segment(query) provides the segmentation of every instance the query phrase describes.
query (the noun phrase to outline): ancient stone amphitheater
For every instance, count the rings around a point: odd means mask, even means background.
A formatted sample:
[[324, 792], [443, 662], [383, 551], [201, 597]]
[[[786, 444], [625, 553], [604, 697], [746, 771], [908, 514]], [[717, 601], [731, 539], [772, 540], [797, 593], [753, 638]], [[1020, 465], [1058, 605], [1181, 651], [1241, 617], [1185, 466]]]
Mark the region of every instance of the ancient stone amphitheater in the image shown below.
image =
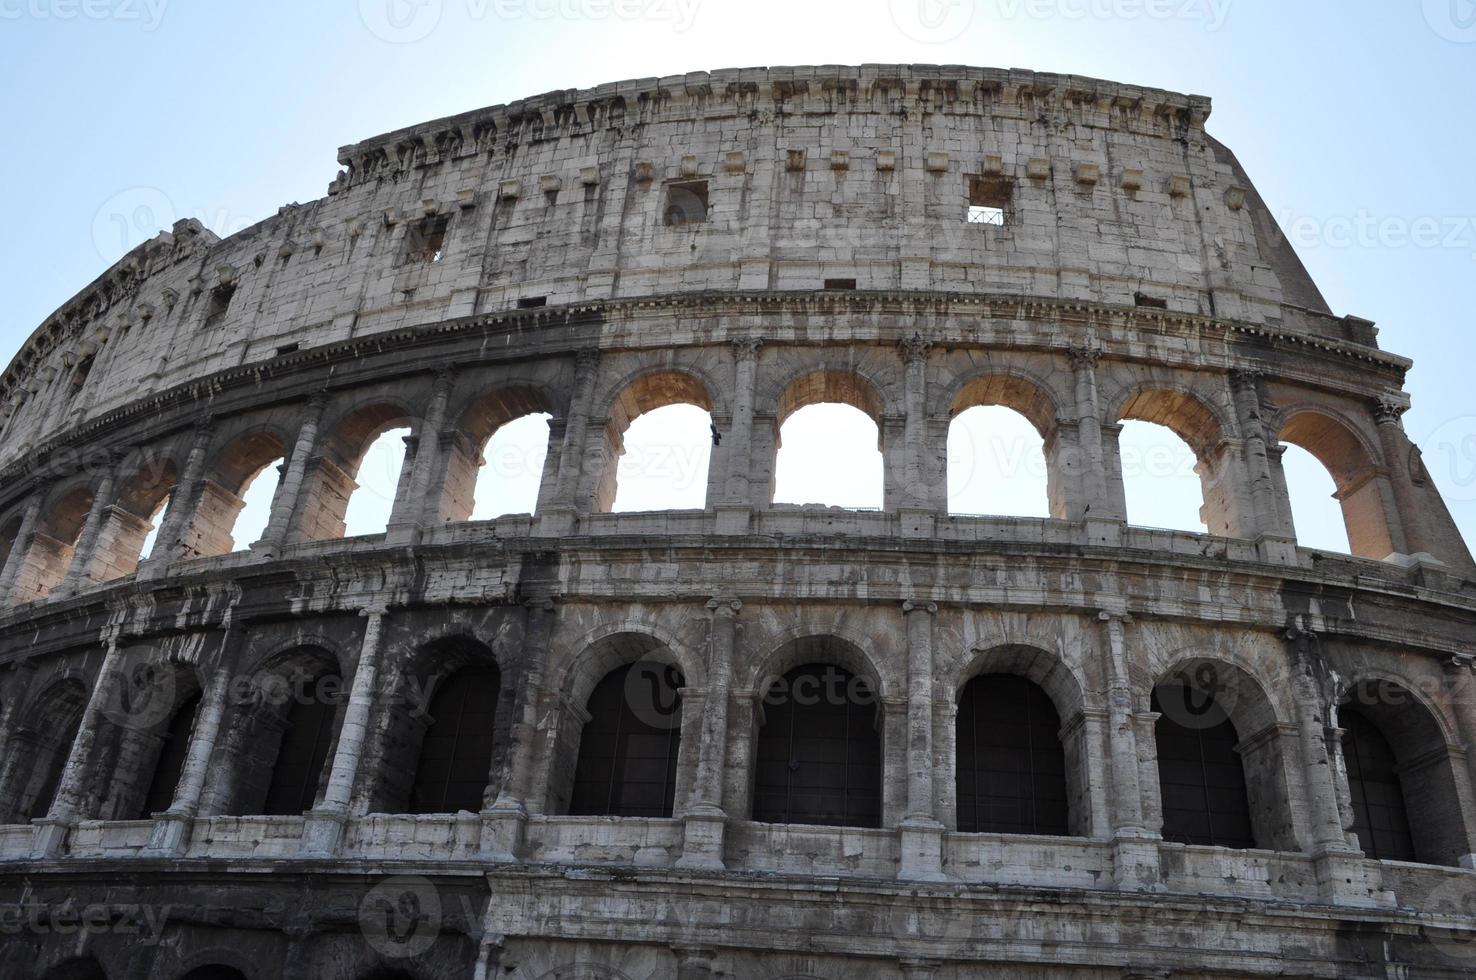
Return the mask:
[[[1456, 977], [1476, 971], [1476, 715], [1472, 671], [1476, 568], [1400, 421], [1408, 361], [1379, 349], [1372, 322], [1331, 313], [1232, 153], [1205, 133], [1208, 99], [1083, 78], [956, 67], [832, 66], [702, 73], [558, 92], [412, 127], [344, 148], [327, 195], [223, 239], [189, 219], [134, 249], [40, 326], [0, 380], [0, 975], [58, 978], [597, 978]], [[974, 405], [1013, 408], [1041, 433], [1050, 474], [1048, 519], [950, 514], [944, 472], [949, 421]], [[874, 420], [886, 469], [880, 509], [772, 504], [780, 426], [817, 402], [849, 404]], [[710, 413], [710, 475], [703, 509], [612, 513], [624, 434], [638, 416], [676, 402]], [[1129, 525], [1118, 433], [1128, 419], [1167, 425], [1197, 454], [1207, 535]], [[534, 512], [470, 521], [482, 452], [502, 425], [545, 412], [549, 446]], [[1353, 554], [1298, 548], [1280, 456], [1286, 443], [1310, 450], [1334, 477]], [[411, 430], [385, 533], [345, 537], [345, 513], [367, 445], [392, 429]], [[259, 539], [235, 540], [243, 492], [259, 477], [277, 485]]]

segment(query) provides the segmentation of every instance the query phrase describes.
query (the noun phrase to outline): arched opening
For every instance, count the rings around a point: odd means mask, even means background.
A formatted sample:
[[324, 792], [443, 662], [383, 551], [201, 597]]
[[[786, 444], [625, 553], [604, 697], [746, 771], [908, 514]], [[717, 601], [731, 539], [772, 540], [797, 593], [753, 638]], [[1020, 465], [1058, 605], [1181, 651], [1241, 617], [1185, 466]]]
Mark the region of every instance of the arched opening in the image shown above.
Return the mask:
[[1409, 690], [1388, 680], [1367, 680], [1352, 686], [1338, 708], [1338, 722], [1342, 730], [1343, 767], [1354, 817], [1354, 828], [1364, 853], [1370, 857], [1455, 866], [1468, 851], [1461, 806], [1446, 735], [1430, 709]]
[[78, 679], [64, 679], [51, 684], [36, 699], [8, 743], [0, 777], [0, 822], [12, 824], [46, 816], [52, 804], [73, 742], [79, 729], [88, 693]]
[[792, 382], [781, 397], [776, 414], [776, 447], [773, 502], [833, 506], [861, 510], [875, 510], [884, 507], [885, 484], [880, 421], [882, 417], [881, 399], [864, 380], [848, 372], [818, 371]]
[[643, 660], [612, 670], [593, 688], [585, 707], [588, 717], [581, 734], [569, 809], [572, 815], [603, 815], [657, 818], [673, 816], [681, 725], [681, 689], [685, 683], [679, 671], [668, 663]]
[[1212, 409], [1195, 395], [1176, 389], [1152, 388], [1135, 391], [1123, 404], [1120, 411], [1119, 458], [1129, 524], [1227, 536], [1243, 536], [1247, 529], [1243, 512], [1243, 467], [1226, 441], [1223, 425]]
[[[1357, 556], [1382, 560], [1396, 551], [1386, 515], [1386, 482], [1372, 453], [1349, 427], [1328, 415], [1313, 410], [1293, 413], [1285, 422], [1279, 434], [1280, 442], [1301, 448], [1312, 456], [1334, 483], [1333, 496], [1338, 502], [1347, 545], [1343, 550]], [[1305, 467], [1297, 467], [1297, 456], [1293, 455], [1289, 462], [1284, 455], [1282, 464], [1299, 542], [1321, 539], [1330, 542], [1339, 541], [1324, 530], [1317, 531], [1315, 536], [1303, 529], [1303, 519], [1311, 519], [1314, 528], [1320, 527], [1319, 516], [1325, 512], [1308, 507], [1320, 495], [1316, 483], [1319, 474], [1314, 469], [1308, 481]], [[1293, 494], [1293, 475], [1299, 478]]]
[[445, 679], [429, 704], [427, 726], [422, 740], [409, 800], [409, 812], [425, 814], [481, 811], [489, 779], [495, 738], [496, 712], [500, 690], [500, 674], [495, 664], [464, 666]]
[[753, 820], [762, 822], [865, 827], [881, 826], [882, 743], [877, 694], [868, 680], [832, 663], [810, 662], [796, 667], [765, 685], [754, 763]]
[[109, 581], [134, 573], [140, 562], [152, 552], [160, 525], [170, 503], [177, 479], [175, 465], [168, 460], [149, 460], [144, 462], [125, 484], [124, 488], [108, 511], [98, 534], [88, 575], [93, 581]]
[[406, 473], [406, 439], [410, 434], [410, 417], [399, 405], [380, 403], [358, 408], [339, 421], [313, 463], [306, 497], [297, 507], [298, 537], [309, 540], [324, 540], [385, 533]]
[[200, 694], [196, 693], [183, 701], [169, 718], [162, 732], [162, 738], [141, 805], [133, 815], [133, 819], [144, 819], [169, 809], [173, 802], [178, 783], [184, 767], [200, 703]]
[[[21, 519], [17, 516], [0, 525], [0, 570], [4, 569], [17, 546], [21, 524]], [[0, 596], [0, 600], [4, 600], [5, 596]]]
[[534, 514], [547, 469], [557, 456], [549, 453], [555, 405], [549, 395], [529, 385], [502, 386], [479, 396], [462, 413], [453, 439], [440, 445], [444, 455], [444, 476], [440, 491], [439, 519], [443, 522], [482, 521], [510, 514]]
[[1050, 516], [1049, 473], [1042, 439], [1024, 415], [1000, 406], [977, 406], [964, 410], [951, 421], [947, 435], [948, 513], [1042, 518]]
[[1015, 834], [1068, 835], [1069, 825], [1065, 751], [1060, 739], [1061, 722], [1053, 702], [1041, 688], [1024, 677], [1008, 674], [989, 674], [973, 677], [960, 696], [956, 721], [957, 829], [962, 832], [985, 832]]
[[700, 509], [705, 506], [713, 428], [711, 417], [712, 401], [700, 379], [681, 371], [664, 371], [643, 376], [624, 387], [611, 404], [600, 484], [595, 496], [597, 510], [622, 512], [683, 509]]
[[1240, 739], [1230, 717], [1209, 693], [1186, 684], [1160, 684], [1152, 693], [1152, 710], [1160, 714], [1155, 729], [1163, 820], [1162, 834], [1165, 840], [1189, 844], [1242, 848], [1256, 848], [1244, 767], [1237, 748]]
[[201, 484], [187, 530], [182, 534], [181, 557], [186, 558], [215, 556], [245, 549], [264, 535], [271, 515], [271, 508], [284, 462], [285, 447], [281, 438], [271, 431], [254, 431], [236, 438], [215, 457]]
[[1354, 818], [1354, 830], [1364, 854], [1370, 858], [1415, 861], [1415, 849], [1396, 760], [1392, 748], [1377, 727], [1354, 708], [1345, 708], [1339, 712], [1339, 722], [1343, 730], [1341, 741]]
[[1351, 553], [1341, 506], [1337, 499], [1337, 486], [1330, 472], [1310, 453], [1295, 444], [1287, 443], [1282, 446], [1281, 464], [1285, 479], [1297, 542], [1300, 546], [1344, 554]]
[[329, 652], [317, 647], [302, 647], [278, 657], [255, 675], [235, 723], [229, 726], [225, 756], [234, 761], [222, 775], [227, 784], [220, 793], [223, 812], [233, 815], [298, 815], [312, 808], [324, 783], [346, 693], [337, 663]]
[[77, 487], [59, 497], [44, 510], [15, 582], [14, 595], [19, 603], [45, 598], [63, 580], [72, 561], [76, 544], [93, 504], [93, 491], [87, 487]]

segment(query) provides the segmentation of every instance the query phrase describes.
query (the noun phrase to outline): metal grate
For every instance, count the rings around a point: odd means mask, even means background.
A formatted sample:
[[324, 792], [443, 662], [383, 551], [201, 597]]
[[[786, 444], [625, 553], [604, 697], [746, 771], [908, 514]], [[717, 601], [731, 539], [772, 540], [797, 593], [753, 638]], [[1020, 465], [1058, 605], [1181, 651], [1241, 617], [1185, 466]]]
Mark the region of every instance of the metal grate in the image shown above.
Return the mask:
[[[1243, 765], [1235, 747], [1240, 739], [1228, 718], [1212, 724], [1210, 719], [1224, 715], [1205, 711], [1201, 721], [1190, 728], [1161, 710], [1159, 692], [1154, 691], [1152, 709], [1161, 713], [1155, 727], [1163, 816], [1163, 839], [1183, 843], [1239, 848], [1255, 848]], [[1195, 693], [1172, 694], [1178, 705], [1204, 701], [1203, 695]]]
[[337, 709], [336, 700], [315, 692], [339, 689], [340, 685], [336, 672], [319, 676], [314, 683], [300, 688], [304, 693], [289, 709], [286, 728], [282, 735], [262, 815], [298, 815], [313, 807], [332, 738]]
[[1413, 861], [1416, 857], [1402, 786], [1397, 773], [1397, 760], [1390, 745], [1376, 726], [1355, 709], [1343, 707], [1339, 719], [1344, 732], [1342, 746], [1354, 816], [1354, 830], [1365, 855], [1372, 858]]
[[201, 696], [197, 694], [177, 709], [171, 721], [155, 763], [154, 770], [149, 786], [135, 819], [146, 819], [152, 814], [166, 810], [172, 805], [179, 778], [182, 772]]
[[[644, 662], [613, 670], [593, 689], [586, 708], [591, 715], [582, 732], [570, 808], [570, 814], [642, 817], [670, 817], [673, 812], [681, 717], [680, 689], [684, 680], [674, 668]], [[637, 698], [642, 710], [635, 711]]]
[[460, 810], [480, 813], [489, 779], [494, 740], [495, 713], [500, 689], [500, 675], [497, 667], [467, 667], [442, 680], [429, 708], [431, 720], [423, 738], [408, 810], [420, 814], [454, 813]]
[[997, 674], [978, 676], [968, 683], [960, 700], [957, 718], [957, 822], [959, 831], [1028, 834], [1064, 835], [1069, 834], [1064, 752], [1057, 735], [1061, 726], [1057, 711], [1046, 693], [1025, 677]]

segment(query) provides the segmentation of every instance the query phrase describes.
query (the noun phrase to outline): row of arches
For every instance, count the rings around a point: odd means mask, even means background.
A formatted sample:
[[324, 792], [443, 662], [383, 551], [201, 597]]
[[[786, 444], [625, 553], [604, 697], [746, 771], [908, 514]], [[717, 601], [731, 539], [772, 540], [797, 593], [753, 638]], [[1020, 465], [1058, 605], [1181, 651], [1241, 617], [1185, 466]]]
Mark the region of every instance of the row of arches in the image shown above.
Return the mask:
[[[951, 728], [952, 828], [967, 833], [1094, 837], [1091, 795], [1102, 792], [1077, 684], [1046, 652], [1020, 646], [984, 654], [954, 696]], [[887, 824], [886, 786], [904, 778], [888, 769], [888, 706], [862, 653], [840, 637], [814, 634], [787, 643], [754, 700], [747, 742], [747, 818], [765, 823], [878, 828]], [[620, 632], [588, 649], [559, 698], [570, 705], [549, 756], [539, 763], [547, 783], [535, 808], [556, 814], [668, 819], [681, 814], [690, 796], [697, 727], [684, 713], [688, 681], [679, 657], [649, 634]], [[1226, 666], [1217, 676], [1231, 682], [1207, 689], [1186, 666], [1158, 680], [1150, 695], [1157, 782], [1143, 791], [1157, 798], [1163, 839], [1194, 845], [1293, 850], [1303, 843], [1292, 829], [1296, 793], [1269, 698], [1247, 674]], [[414, 652], [397, 671], [379, 706], [374, 742], [361, 763], [356, 794], [360, 812], [434, 814], [484, 811], [505, 784], [513, 698], [491, 649], [465, 637], [449, 637]], [[1440, 723], [1411, 692], [1370, 680], [1348, 686], [1335, 710], [1342, 741], [1331, 749], [1347, 832], [1368, 857], [1455, 865], [1468, 851], [1454, 766]], [[296, 815], [314, 809], [326, 786], [345, 705], [344, 685], [330, 651], [312, 646], [287, 650], [262, 665], [231, 711], [214, 754], [202, 812], [208, 815]], [[134, 688], [131, 698], [164, 700], [126, 725], [105, 717], [90, 770], [84, 813], [106, 820], [143, 820], [170, 809], [196, 727], [201, 695], [188, 669], [172, 668]], [[50, 684], [31, 701], [0, 762], [0, 822], [17, 823], [49, 813], [86, 700], [82, 681], [71, 676]]]
[[[1394, 551], [1389, 523], [1393, 498], [1382, 487], [1377, 454], [1352, 425], [1319, 408], [1291, 409], [1278, 419], [1269, 479], [1290, 502], [1256, 508], [1250, 501], [1250, 455], [1231, 418], [1192, 391], [1144, 384], [1126, 390], [1090, 440], [1040, 381], [1013, 374], [981, 374], [957, 385], [944, 415], [908, 420], [861, 374], [827, 368], [803, 373], [783, 387], [768, 417], [755, 407], [746, 414], [773, 427], [740, 428], [702, 375], [683, 367], [644, 371], [612, 390], [602, 412], [543, 384], [509, 384], [433, 411], [429, 419], [397, 396], [385, 395], [305, 419], [300, 427], [242, 421], [197, 438], [199, 465], [149, 453], [120, 469], [117, 481], [72, 480], [50, 490], [27, 534], [22, 512], [0, 516], [0, 545], [17, 600], [43, 598], [70, 574], [84, 581], [105, 581], [132, 574], [149, 555], [161, 524], [170, 524], [165, 560], [222, 555], [271, 537], [275, 544], [382, 533], [396, 522], [428, 527], [562, 506], [592, 511], [697, 509], [723, 502], [825, 504], [867, 509], [891, 508], [901, 502], [955, 514], [1074, 519], [1086, 516], [1231, 536], [1254, 536], [1258, 521], [1302, 530], [1304, 542], [1380, 559]], [[1100, 468], [1098, 483], [1073, 484]], [[169, 513], [175, 496], [184, 498], [178, 517]], [[564, 443], [587, 431], [579, 445]]]

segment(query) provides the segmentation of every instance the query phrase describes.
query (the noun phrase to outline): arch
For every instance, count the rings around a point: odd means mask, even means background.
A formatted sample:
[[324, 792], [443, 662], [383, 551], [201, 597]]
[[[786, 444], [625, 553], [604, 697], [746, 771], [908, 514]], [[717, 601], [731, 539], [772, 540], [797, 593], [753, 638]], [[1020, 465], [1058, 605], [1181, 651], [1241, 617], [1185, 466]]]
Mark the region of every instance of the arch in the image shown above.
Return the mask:
[[876, 688], [828, 658], [795, 666], [767, 683], [762, 691], [754, 760], [752, 819], [761, 822], [841, 826], [880, 827], [882, 815], [883, 746]]
[[[480, 496], [493, 491], [500, 481], [488, 478], [489, 472], [496, 476], [496, 467], [488, 469], [487, 451], [490, 444], [508, 424], [533, 416], [559, 417], [561, 413], [556, 399], [541, 387], [525, 383], [507, 383], [481, 393], [470, 401], [460, 415], [456, 430], [458, 437], [446, 448], [438, 518], [444, 523], [471, 520]], [[555, 454], [546, 452], [539, 464], [540, 471], [546, 469], [548, 460], [557, 458]], [[537, 491], [526, 510], [528, 514], [536, 511]], [[553, 437], [554, 429], [550, 426], [545, 446]], [[520, 508], [511, 508], [502, 513], [525, 512]]]
[[492, 778], [495, 754], [506, 738], [507, 720], [499, 717], [500, 703], [504, 701], [502, 673], [492, 649], [468, 634], [449, 634], [418, 647], [395, 675], [395, 686], [389, 691], [379, 729], [378, 758], [367, 769], [373, 782], [368, 790], [371, 811], [395, 813], [453, 813], [463, 810], [479, 813]]
[[1234, 428], [1202, 396], [1186, 387], [1174, 385], [1140, 385], [1131, 387], [1125, 392], [1111, 417], [1114, 421], [1135, 420], [1161, 425], [1171, 430], [1188, 444], [1197, 457], [1203, 459], [1215, 449]]
[[[1048, 447], [1028, 418], [1010, 407], [977, 405], [960, 411], [949, 423], [946, 446], [947, 509], [950, 514], [985, 514], [1020, 517], [1066, 516], [1067, 507], [1055, 469], [1049, 461]], [[1038, 465], [1039, 473], [1031, 472]]]
[[1353, 555], [1382, 560], [1396, 550], [1390, 523], [1390, 513], [1384, 497], [1383, 472], [1378, 454], [1347, 421], [1319, 407], [1299, 406], [1282, 412], [1278, 440], [1300, 446], [1318, 460], [1331, 476], [1336, 487], [1335, 496], [1341, 507], [1349, 545]]
[[769, 653], [752, 664], [741, 686], [761, 694], [775, 680], [795, 667], [811, 662], [832, 663], [865, 680], [882, 701], [897, 695], [896, 689], [902, 682], [883, 672], [878, 665], [888, 661], [875, 650], [870, 639], [836, 624], [813, 625], [801, 624], [772, 637], [773, 647]]
[[1395, 754], [1391, 746], [1378, 727], [1353, 706], [1346, 706], [1339, 711], [1339, 724], [1342, 729], [1341, 744], [1353, 818], [1353, 829], [1365, 857], [1413, 861], [1416, 853]]
[[0, 823], [11, 824], [47, 815], [61, 780], [63, 769], [80, 725], [89, 693], [82, 681], [73, 675], [55, 679], [32, 699], [19, 725], [7, 743], [3, 764], [0, 768]]
[[584, 706], [586, 717], [580, 739], [569, 808], [570, 814], [642, 817], [672, 817], [674, 810], [682, 717], [681, 691], [686, 682], [674, 667], [643, 659], [612, 670], [596, 684]]
[[225, 814], [297, 815], [311, 808], [323, 784], [347, 696], [337, 657], [326, 648], [311, 645], [293, 647], [270, 656], [251, 676], [236, 710], [225, 750], [227, 772], [222, 774], [228, 783], [220, 792]]
[[[287, 450], [285, 438], [273, 428], [258, 428], [238, 435], [216, 454], [208, 468], [181, 544], [181, 555], [186, 558], [223, 555], [250, 545], [253, 541], [242, 538], [258, 536], [253, 530], [243, 536], [241, 524], [247, 507], [246, 495], [261, 496], [256, 484], [263, 479], [270, 479], [272, 492], [265, 497], [265, 508], [268, 512], [281, 473], [270, 473], [270, 466], [284, 464]], [[268, 514], [258, 516], [260, 527], [265, 527]]]
[[1240, 848], [1255, 847], [1294, 851], [1299, 845], [1293, 822], [1287, 768], [1298, 757], [1296, 748], [1262, 683], [1238, 665], [1209, 657], [1187, 657], [1170, 666], [1154, 683], [1149, 708], [1160, 716], [1154, 726], [1165, 840]]
[[[592, 775], [594, 762], [602, 759], [612, 768], [631, 755], [619, 757], [608, 751], [601, 756], [586, 751], [586, 741], [592, 734], [609, 742], [616, 731], [636, 732], [645, 743], [660, 741], [663, 751], [674, 752], [696, 748], [681, 741], [681, 726], [690, 720], [681, 712], [681, 689], [702, 684], [701, 663], [682, 646], [673, 644], [650, 625], [609, 624], [575, 644], [580, 653], [565, 667], [558, 689], [566, 706], [557, 740], [549, 794], [555, 812], [567, 812], [576, 803], [579, 775]], [[670, 773], [675, 798], [679, 798], [685, 775], [675, 766]], [[617, 677], [621, 686], [606, 689], [606, 700], [596, 702], [601, 685]], [[640, 725], [617, 728], [622, 719], [629, 721], [628, 708]], [[637, 752], [637, 759], [656, 758], [653, 752]], [[592, 760], [582, 774], [579, 768], [586, 758]], [[649, 804], [649, 798], [637, 795], [631, 798]], [[594, 728], [588, 726], [598, 718]]]
[[959, 828], [964, 829], [961, 781], [964, 777], [965, 761], [962, 757], [965, 742], [962, 715], [965, 692], [980, 678], [1016, 678], [1039, 691], [1047, 701], [1056, 720], [1049, 734], [1061, 753], [1064, 820], [1056, 822], [1053, 832], [1073, 836], [1091, 836], [1092, 796], [1090, 732], [1082, 722], [1084, 705], [1081, 682], [1069, 666], [1057, 655], [1033, 646], [1015, 643], [978, 651], [960, 674], [952, 694], [960, 713], [955, 716], [955, 754], [956, 760], [955, 797]]
[[153, 814], [167, 810], [172, 806], [180, 776], [183, 772], [201, 700], [200, 692], [184, 699], [169, 718], [144, 795], [143, 802], [135, 814], [135, 819], [145, 819]]
[[[1375, 812], [1370, 803], [1377, 803], [1382, 816], [1397, 820], [1401, 810], [1407, 821], [1413, 860], [1430, 864], [1457, 866], [1469, 851], [1450, 748], [1453, 741], [1437, 710], [1412, 686], [1386, 676], [1366, 672], [1349, 684], [1338, 701], [1338, 721], [1351, 720], [1351, 725], [1343, 725], [1343, 772], [1347, 775], [1349, 797], [1354, 809], [1354, 829], [1367, 856], [1399, 859], [1402, 852], [1392, 834], [1369, 833], [1370, 828], [1361, 822]], [[1385, 747], [1392, 753], [1392, 767], [1375, 775], [1395, 778], [1360, 782], [1360, 790], [1379, 792], [1379, 800], [1355, 797], [1355, 777], [1369, 750]], [[1374, 745], [1374, 738], [1383, 740], [1384, 746]]]
[[[341, 415], [329, 429], [320, 454], [315, 457], [306, 495], [297, 508], [299, 525], [296, 534], [302, 539], [319, 540], [342, 538], [347, 532], [346, 520], [355, 497], [363, 490], [361, 467], [367, 453], [384, 434], [401, 429], [413, 430], [415, 413], [404, 404], [395, 400], [381, 399], [358, 407]], [[380, 502], [368, 524], [378, 526], [379, 510], [387, 522], [404, 479], [408, 457], [398, 446], [387, 450], [387, 460], [399, 459], [399, 475], [375, 474], [376, 491], [389, 499]], [[378, 486], [391, 480], [395, 486]]]
[[135, 572], [172, 499], [178, 480], [177, 469], [173, 460], [146, 455], [120, 484], [122, 488], [108, 510], [98, 534], [89, 564], [88, 577], [96, 581], [109, 581], [129, 575]]
[[[632, 426], [640, 417], [661, 409], [681, 405], [692, 406], [707, 414], [706, 429], [710, 433], [714, 401], [711, 386], [698, 374], [686, 368], [659, 368], [643, 371], [628, 379], [616, 390], [609, 403], [605, 452], [595, 496], [596, 510], [609, 511], [614, 508], [619, 490], [619, 465], [627, 450], [626, 441]], [[695, 456], [690, 462], [698, 471], [705, 472], [705, 464], [697, 464], [695, 457], [698, 452], [710, 461], [711, 440], [704, 433], [698, 437], [700, 444], [685, 448]], [[696, 484], [705, 490], [706, 480], [702, 479]]]
[[79, 484], [59, 490], [42, 510], [33, 535], [15, 581], [13, 593], [18, 603], [45, 598], [64, 578], [72, 562], [76, 544], [93, 505], [94, 491], [88, 484]]
[[[876, 386], [856, 370], [811, 369], [791, 377], [782, 389], [775, 407], [772, 502], [779, 503], [811, 503], [881, 510], [886, 504], [883, 418], [885, 402]], [[831, 486], [821, 488], [818, 497], [814, 488], [801, 492], [795, 487], [788, 487], [795, 448], [793, 436], [786, 452], [784, 428], [798, 412], [815, 409], [806, 413], [812, 416], [818, 412], [826, 422], [824, 435], [812, 430], [802, 450], [807, 463], [842, 452], [849, 453], [842, 458], [833, 458], [822, 472], [832, 475]], [[874, 450], [869, 444], [872, 437], [852, 413], [844, 410], [825, 416], [817, 407], [825, 405], [846, 406], [869, 419], [874, 429]], [[834, 433], [849, 427], [857, 428], [854, 444], [849, 438], [837, 443]], [[811, 473], [807, 483], [825, 479], [822, 473]], [[864, 487], [873, 491], [858, 496], [856, 492]]]
[[980, 674], [969, 680], [960, 696], [956, 721], [957, 828], [964, 832], [1067, 835], [1069, 826], [1066, 753], [1060, 739], [1061, 721], [1053, 702], [1039, 686], [1016, 674]]
[[1009, 408], [1026, 418], [1043, 439], [1049, 439], [1055, 430], [1059, 413], [1056, 403], [1044, 384], [1034, 377], [1015, 371], [989, 371], [960, 379], [954, 388], [949, 403], [949, 418], [954, 418], [969, 408], [995, 406]]

